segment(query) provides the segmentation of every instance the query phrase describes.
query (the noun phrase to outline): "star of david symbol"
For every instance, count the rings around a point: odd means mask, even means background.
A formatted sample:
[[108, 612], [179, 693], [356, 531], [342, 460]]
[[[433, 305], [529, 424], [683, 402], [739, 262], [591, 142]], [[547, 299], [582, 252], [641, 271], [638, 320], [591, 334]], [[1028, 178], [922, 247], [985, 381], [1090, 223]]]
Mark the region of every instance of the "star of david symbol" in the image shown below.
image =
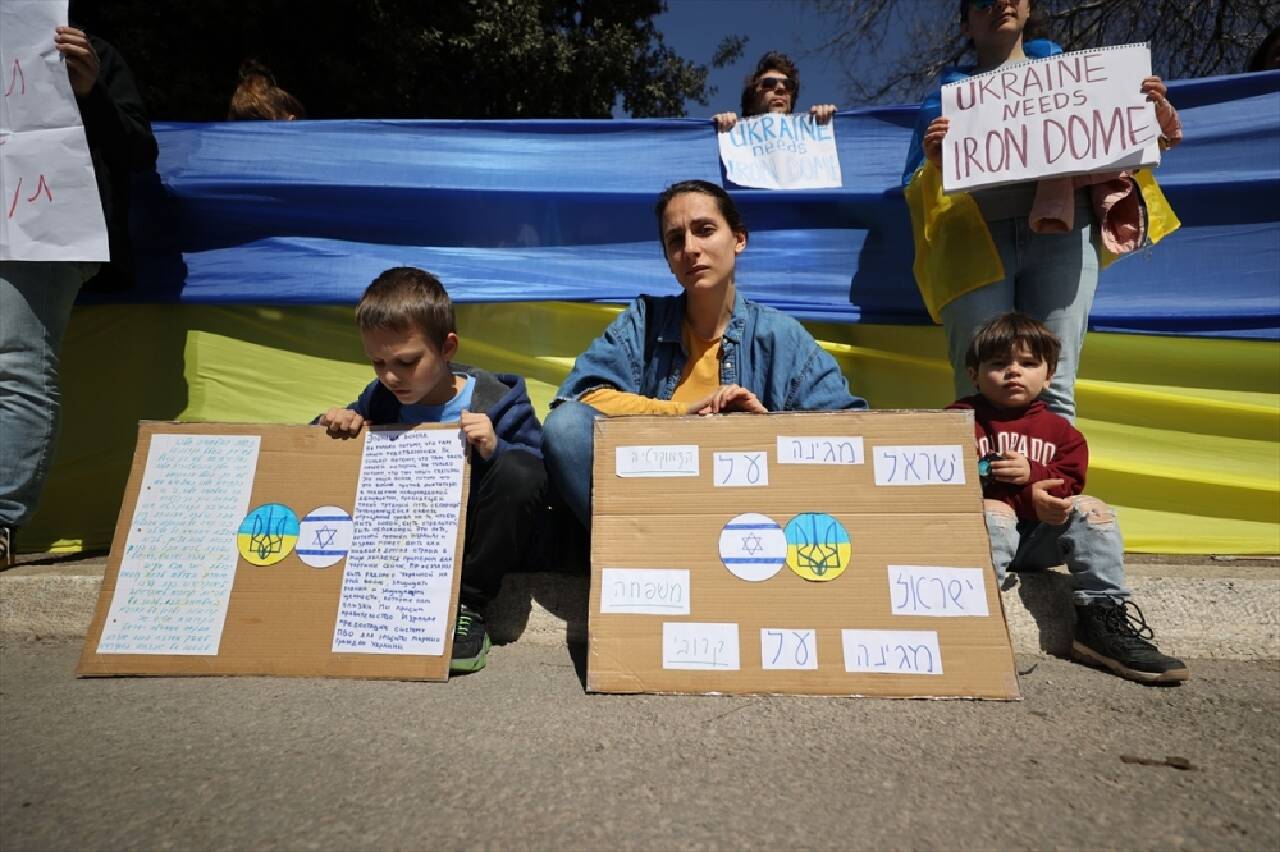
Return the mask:
[[755, 533], [750, 533], [743, 538], [742, 545], [743, 550], [749, 555], [755, 555], [763, 550], [763, 545], [759, 536]]
[[315, 536], [314, 545], [321, 547], [325, 547], [333, 545], [337, 530], [326, 525], [316, 529]]

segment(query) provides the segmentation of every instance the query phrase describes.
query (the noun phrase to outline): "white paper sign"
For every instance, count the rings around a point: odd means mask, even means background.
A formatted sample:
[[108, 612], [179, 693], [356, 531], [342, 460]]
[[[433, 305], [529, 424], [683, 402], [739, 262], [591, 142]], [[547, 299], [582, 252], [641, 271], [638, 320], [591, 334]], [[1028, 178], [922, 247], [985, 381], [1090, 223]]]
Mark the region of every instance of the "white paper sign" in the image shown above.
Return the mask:
[[65, 62], [53, 43], [55, 26], [67, 25], [67, 0], [0, 0], [0, 260], [51, 261], [109, 261], [106, 227], [94, 171], [77, 103], [69, 81]]
[[816, 629], [761, 628], [762, 669], [816, 670], [818, 666]]
[[615, 470], [618, 477], [675, 477], [690, 476], [695, 477], [699, 475], [699, 449], [697, 445], [658, 445], [654, 446], [620, 446], [615, 449]]
[[742, 487], [765, 486], [769, 485], [768, 472], [768, 458], [767, 451], [755, 452], [718, 452], [714, 454], [714, 484], [718, 487]]
[[366, 436], [353, 516], [352, 541], [345, 566], [332, 645], [333, 652], [346, 652], [442, 656], [449, 620], [466, 444], [458, 432], [451, 430], [368, 430]]
[[942, 114], [951, 120], [943, 145], [943, 182], [946, 193], [1048, 177], [1117, 170], [1160, 163], [1159, 128], [1153, 105], [1140, 90], [1141, 81], [1152, 73], [1149, 47], [1144, 43], [1073, 52], [999, 68], [942, 87]]
[[771, 113], [739, 119], [731, 130], [717, 134], [720, 154], [728, 179], [739, 186], [773, 189], [792, 189], [842, 187], [842, 178], [838, 153], [835, 142], [834, 120], [818, 125], [809, 114], [793, 115]]
[[841, 631], [846, 672], [941, 675], [944, 671], [936, 631], [906, 631], [845, 629]]
[[903, 446], [877, 446], [873, 450], [875, 485], [898, 486], [964, 485], [965, 481], [964, 454], [960, 445], [907, 445]]
[[690, 613], [690, 572], [686, 569], [635, 569], [603, 568], [600, 613], [686, 615]]
[[248, 509], [260, 443], [259, 436], [153, 435], [117, 578], [117, 582], [96, 652], [105, 654], [217, 655], [239, 555], [236, 532]]
[[734, 623], [713, 623], [667, 622], [663, 624], [663, 669], [736, 670], [740, 669], [739, 656], [738, 624]]
[[984, 573], [981, 569], [898, 565], [888, 565], [888, 577], [891, 599], [891, 610], [894, 615], [941, 617], [984, 617], [989, 614], [985, 586]]
[[777, 437], [777, 459], [780, 464], [813, 464], [852, 465], [864, 463], [864, 445], [862, 436], [781, 436]]

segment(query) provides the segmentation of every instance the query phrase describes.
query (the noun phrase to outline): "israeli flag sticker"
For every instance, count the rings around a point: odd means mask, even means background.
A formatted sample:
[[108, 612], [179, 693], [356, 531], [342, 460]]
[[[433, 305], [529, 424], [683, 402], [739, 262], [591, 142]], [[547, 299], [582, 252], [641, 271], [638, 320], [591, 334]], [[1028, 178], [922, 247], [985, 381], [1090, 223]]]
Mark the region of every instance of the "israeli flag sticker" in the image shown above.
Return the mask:
[[312, 511], [302, 519], [295, 552], [305, 564], [315, 568], [326, 568], [338, 562], [346, 556], [351, 545], [353, 526], [351, 516], [341, 508], [333, 506], [322, 506]]

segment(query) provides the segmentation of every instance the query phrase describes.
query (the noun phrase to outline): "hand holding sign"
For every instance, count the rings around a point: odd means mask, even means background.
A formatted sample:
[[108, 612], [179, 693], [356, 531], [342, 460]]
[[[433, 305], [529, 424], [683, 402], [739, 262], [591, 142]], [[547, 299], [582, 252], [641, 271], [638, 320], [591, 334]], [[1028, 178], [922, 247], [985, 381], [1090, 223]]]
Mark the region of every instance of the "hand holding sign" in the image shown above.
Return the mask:
[[0, 260], [49, 261], [107, 261], [110, 255], [101, 200], [76, 98], [90, 93], [101, 70], [98, 56], [85, 33], [67, 26], [67, 0], [0, 0], [0, 92], [4, 92], [4, 109], [0, 114], [0, 186], [4, 187], [3, 205], [0, 209]]
[[54, 46], [66, 59], [68, 75], [72, 89], [77, 97], [87, 97], [97, 79], [100, 68], [100, 60], [87, 35], [81, 30], [68, 26], [58, 26], [55, 31]]
[[1163, 83], [1150, 76], [1150, 52], [1145, 43], [1063, 54], [1004, 67], [943, 86], [942, 104], [946, 125], [931, 124], [932, 137], [925, 140], [925, 154], [938, 165], [934, 152], [940, 146], [944, 188], [947, 193], [1028, 180], [1117, 170], [1160, 163], [1157, 139], [1162, 132], [1155, 105], [1163, 102], [1167, 115], [1173, 112], [1163, 97]]

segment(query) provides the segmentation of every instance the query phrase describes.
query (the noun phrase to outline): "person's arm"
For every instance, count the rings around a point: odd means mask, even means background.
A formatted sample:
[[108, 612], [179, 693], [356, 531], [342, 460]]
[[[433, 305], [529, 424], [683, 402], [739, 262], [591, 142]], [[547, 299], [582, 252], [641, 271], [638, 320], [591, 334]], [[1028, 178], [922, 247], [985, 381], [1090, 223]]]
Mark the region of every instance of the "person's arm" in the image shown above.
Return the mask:
[[866, 401], [852, 394], [847, 379], [832, 356], [820, 347], [808, 332], [796, 322], [795, 343], [794, 350], [802, 355], [797, 359], [782, 410], [793, 411], [864, 409], [868, 407]]
[[92, 135], [94, 143], [112, 156], [121, 158], [136, 172], [154, 167], [158, 150], [136, 81], [126, 62], [110, 44], [96, 37], [88, 36], [75, 27], [58, 28], [55, 42], [67, 60], [68, 72], [87, 133]]
[[580, 398], [581, 402], [592, 407], [607, 416], [640, 415], [644, 414], [663, 415], [682, 415], [694, 413], [687, 404], [671, 400], [663, 400], [621, 391], [610, 387], [597, 387], [583, 394]]

